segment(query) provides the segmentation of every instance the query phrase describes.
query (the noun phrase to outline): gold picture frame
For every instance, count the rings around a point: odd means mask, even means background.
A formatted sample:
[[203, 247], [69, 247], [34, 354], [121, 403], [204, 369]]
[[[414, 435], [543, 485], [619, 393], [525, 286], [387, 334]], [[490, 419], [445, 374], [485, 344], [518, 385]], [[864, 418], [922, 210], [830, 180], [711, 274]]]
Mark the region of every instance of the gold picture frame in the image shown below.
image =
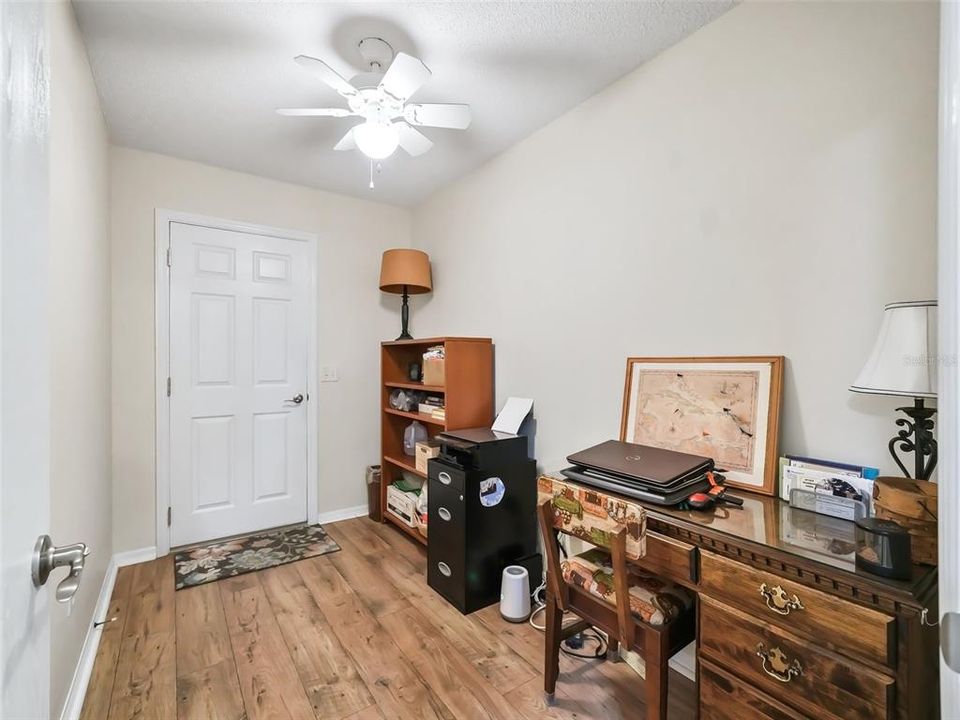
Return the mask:
[[784, 356], [711, 356], [704, 357], [627, 357], [620, 435], [622, 441], [655, 446], [714, 458], [717, 469], [724, 471], [727, 485], [767, 495], [777, 494], [778, 444]]

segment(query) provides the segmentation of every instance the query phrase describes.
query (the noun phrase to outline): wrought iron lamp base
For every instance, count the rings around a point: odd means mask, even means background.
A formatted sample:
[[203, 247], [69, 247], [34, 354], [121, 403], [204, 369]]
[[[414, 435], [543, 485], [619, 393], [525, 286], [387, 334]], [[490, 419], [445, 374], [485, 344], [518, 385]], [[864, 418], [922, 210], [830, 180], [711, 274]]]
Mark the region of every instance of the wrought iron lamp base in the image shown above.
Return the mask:
[[923, 398], [915, 398], [914, 405], [896, 408], [910, 418], [897, 418], [896, 425], [902, 428], [887, 444], [893, 459], [906, 477], [912, 477], [904, 462], [897, 454], [898, 449], [902, 454], [914, 453], [914, 479], [928, 480], [937, 463], [937, 443], [932, 433], [934, 426], [933, 417], [936, 412], [936, 408], [925, 407]]

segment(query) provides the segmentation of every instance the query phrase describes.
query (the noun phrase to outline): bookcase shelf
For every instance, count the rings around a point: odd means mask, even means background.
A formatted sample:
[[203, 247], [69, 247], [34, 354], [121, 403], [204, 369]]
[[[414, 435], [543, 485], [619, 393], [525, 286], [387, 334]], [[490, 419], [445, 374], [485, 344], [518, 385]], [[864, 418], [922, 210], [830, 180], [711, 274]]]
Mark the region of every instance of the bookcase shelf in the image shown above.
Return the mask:
[[391, 388], [396, 388], [418, 390], [426, 392], [441, 393], [445, 393], [445, 385], [428, 385], [418, 382], [408, 382], [386, 381], [385, 380], [384, 385]]
[[419, 421], [425, 424], [430, 424], [442, 426], [445, 426], [446, 422], [445, 419], [438, 419], [429, 414], [416, 412], [407, 412], [398, 410], [388, 407], [384, 408], [384, 412], [393, 415]]
[[[408, 535], [425, 544], [427, 540], [414, 528], [410, 528], [386, 511], [386, 488], [406, 471], [422, 477], [426, 475], [417, 471], [414, 458], [403, 454], [403, 433], [413, 420], [421, 421], [431, 438], [443, 431], [491, 425], [493, 417], [493, 344], [490, 338], [437, 337], [433, 338], [385, 342], [381, 344], [381, 452], [382, 456], [381, 503], [381, 522], [389, 522]], [[446, 412], [445, 420], [438, 420], [427, 414], [395, 410], [389, 406], [390, 393], [396, 388], [418, 390], [434, 394], [443, 394]], [[427, 385], [409, 380], [409, 364], [422, 362], [422, 356], [426, 349], [438, 345], [445, 346], [444, 385]]]

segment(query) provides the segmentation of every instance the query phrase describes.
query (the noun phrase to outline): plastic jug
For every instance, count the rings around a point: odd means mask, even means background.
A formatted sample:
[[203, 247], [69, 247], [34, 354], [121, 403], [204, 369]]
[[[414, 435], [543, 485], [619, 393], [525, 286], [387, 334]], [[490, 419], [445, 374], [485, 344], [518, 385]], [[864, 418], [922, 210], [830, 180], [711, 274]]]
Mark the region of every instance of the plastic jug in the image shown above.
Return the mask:
[[414, 421], [404, 430], [404, 441], [403, 445], [404, 453], [409, 456], [414, 456], [417, 442], [425, 442], [428, 438], [428, 434], [425, 427], [418, 421]]

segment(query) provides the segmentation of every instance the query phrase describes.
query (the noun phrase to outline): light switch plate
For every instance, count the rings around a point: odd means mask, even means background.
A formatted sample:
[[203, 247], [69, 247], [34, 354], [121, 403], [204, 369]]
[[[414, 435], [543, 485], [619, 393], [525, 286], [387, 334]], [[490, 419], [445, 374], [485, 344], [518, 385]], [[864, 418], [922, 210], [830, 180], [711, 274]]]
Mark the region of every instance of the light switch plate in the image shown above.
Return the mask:
[[326, 365], [321, 367], [320, 372], [320, 382], [336, 382], [339, 380], [337, 367], [332, 365]]

